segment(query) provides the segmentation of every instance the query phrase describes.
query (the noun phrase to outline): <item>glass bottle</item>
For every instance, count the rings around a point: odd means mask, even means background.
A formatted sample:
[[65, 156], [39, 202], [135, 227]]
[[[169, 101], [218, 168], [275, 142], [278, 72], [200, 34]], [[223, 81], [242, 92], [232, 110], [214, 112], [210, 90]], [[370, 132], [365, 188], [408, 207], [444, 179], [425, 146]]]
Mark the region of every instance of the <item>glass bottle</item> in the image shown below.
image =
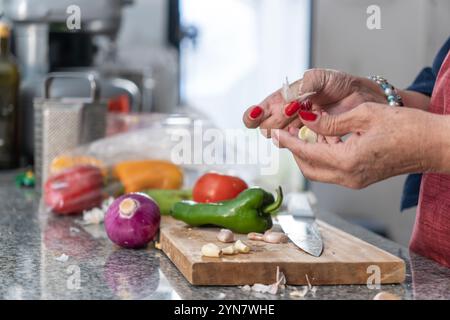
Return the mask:
[[0, 21], [0, 169], [9, 169], [17, 167], [18, 163], [19, 148], [18, 143], [18, 94], [20, 78], [18, 68], [15, 60], [10, 51], [10, 30], [9, 26]]

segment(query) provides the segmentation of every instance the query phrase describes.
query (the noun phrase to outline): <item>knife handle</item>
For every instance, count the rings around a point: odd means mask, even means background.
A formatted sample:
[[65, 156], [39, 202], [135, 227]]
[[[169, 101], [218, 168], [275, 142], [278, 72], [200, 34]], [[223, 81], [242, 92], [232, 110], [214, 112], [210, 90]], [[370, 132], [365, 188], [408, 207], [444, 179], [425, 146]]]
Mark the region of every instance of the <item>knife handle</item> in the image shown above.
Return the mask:
[[315, 212], [312, 206], [309, 198], [311, 193], [291, 193], [286, 196], [287, 211], [294, 216], [308, 218], [315, 218]]

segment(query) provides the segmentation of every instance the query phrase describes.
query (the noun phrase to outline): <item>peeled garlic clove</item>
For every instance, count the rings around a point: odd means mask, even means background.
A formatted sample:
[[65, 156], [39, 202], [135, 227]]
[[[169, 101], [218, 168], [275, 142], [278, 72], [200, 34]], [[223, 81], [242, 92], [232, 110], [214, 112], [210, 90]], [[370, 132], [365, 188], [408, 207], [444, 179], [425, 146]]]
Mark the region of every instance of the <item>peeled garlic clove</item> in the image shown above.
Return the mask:
[[212, 243], [205, 244], [207, 245], [202, 246], [201, 251], [202, 255], [206, 257], [220, 257], [221, 251], [221, 249], [216, 245]]
[[240, 253], [248, 253], [250, 251], [250, 247], [248, 246], [240, 240], [237, 240], [234, 245], [234, 248]]
[[286, 243], [288, 242], [288, 238], [284, 233], [278, 232], [273, 232], [269, 231], [264, 234], [263, 239], [265, 242], [277, 244], [282, 243]]
[[298, 136], [300, 139], [306, 142], [311, 143], [316, 143], [318, 138], [318, 135], [307, 127], [305, 126], [303, 126], [299, 131]]
[[221, 229], [217, 236], [217, 239], [222, 242], [227, 243], [234, 242], [234, 235], [232, 231], [227, 229]]
[[260, 233], [252, 232], [248, 234], [247, 237], [249, 240], [262, 241], [263, 241], [263, 239], [264, 235]]
[[233, 255], [239, 252], [237, 252], [237, 251], [233, 245], [229, 245], [231, 246], [226, 247], [221, 250], [222, 254], [227, 255]]

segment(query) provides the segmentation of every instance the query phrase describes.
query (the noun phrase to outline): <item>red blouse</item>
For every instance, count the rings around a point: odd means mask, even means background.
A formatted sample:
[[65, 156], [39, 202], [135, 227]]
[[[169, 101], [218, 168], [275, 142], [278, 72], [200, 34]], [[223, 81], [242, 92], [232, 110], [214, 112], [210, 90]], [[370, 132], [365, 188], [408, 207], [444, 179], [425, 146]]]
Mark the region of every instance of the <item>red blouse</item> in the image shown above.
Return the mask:
[[[419, 254], [432, 259], [450, 268], [450, 174], [445, 174], [427, 173], [423, 175], [422, 180], [416, 219], [414, 228], [410, 244], [410, 249]], [[430, 112], [438, 114], [450, 114], [450, 54], [448, 54], [439, 72], [433, 93], [430, 106]]]

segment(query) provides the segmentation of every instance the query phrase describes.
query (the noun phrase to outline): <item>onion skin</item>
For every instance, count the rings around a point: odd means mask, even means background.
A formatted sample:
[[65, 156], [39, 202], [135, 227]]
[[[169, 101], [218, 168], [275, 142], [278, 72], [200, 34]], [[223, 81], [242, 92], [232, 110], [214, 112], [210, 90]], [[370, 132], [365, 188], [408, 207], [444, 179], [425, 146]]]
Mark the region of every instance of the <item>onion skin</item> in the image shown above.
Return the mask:
[[[145, 246], [153, 240], [159, 229], [161, 217], [158, 205], [149, 197], [143, 194], [135, 193], [131, 193], [120, 197], [115, 200], [108, 209], [106, 214], [104, 223], [107, 234], [111, 241], [120, 246], [126, 248], [141, 248]], [[132, 200], [137, 206], [129, 216], [124, 215], [120, 209], [120, 204]]]

